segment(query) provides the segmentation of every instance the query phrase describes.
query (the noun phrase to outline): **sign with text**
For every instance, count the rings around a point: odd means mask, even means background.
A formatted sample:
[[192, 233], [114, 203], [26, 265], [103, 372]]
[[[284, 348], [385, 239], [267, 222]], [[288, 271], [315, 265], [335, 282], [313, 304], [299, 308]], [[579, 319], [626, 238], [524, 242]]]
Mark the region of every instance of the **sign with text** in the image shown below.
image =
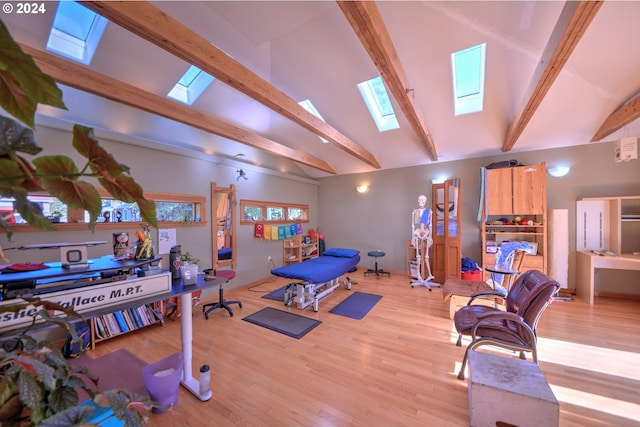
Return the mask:
[[[171, 291], [171, 278], [169, 272], [156, 275], [88, 286], [37, 295], [41, 300], [57, 303], [64, 307], [73, 309], [80, 314], [85, 314], [111, 307], [115, 307], [156, 296], [160, 299], [169, 295]], [[0, 314], [0, 332], [26, 326], [32, 322], [37, 310], [35, 306], [31, 305], [15, 313], [7, 312]], [[4, 306], [19, 303], [21, 299], [14, 299], [1, 302], [0, 306]], [[54, 316], [64, 315], [62, 312], [55, 312]]]

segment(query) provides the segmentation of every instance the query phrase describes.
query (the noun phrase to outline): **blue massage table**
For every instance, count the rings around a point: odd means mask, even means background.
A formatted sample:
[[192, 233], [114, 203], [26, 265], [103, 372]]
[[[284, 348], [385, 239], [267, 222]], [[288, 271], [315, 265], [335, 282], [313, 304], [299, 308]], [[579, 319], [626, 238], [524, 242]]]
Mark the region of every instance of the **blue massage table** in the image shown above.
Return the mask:
[[[331, 248], [318, 257], [271, 270], [272, 275], [296, 280], [287, 285], [284, 297], [284, 303], [290, 307], [294, 302], [298, 308], [303, 309], [312, 304], [313, 311], [317, 312], [319, 300], [330, 293], [340, 285], [340, 277], [357, 266], [360, 260], [359, 251], [351, 249], [337, 248]], [[350, 278], [345, 277], [345, 289], [351, 290]]]

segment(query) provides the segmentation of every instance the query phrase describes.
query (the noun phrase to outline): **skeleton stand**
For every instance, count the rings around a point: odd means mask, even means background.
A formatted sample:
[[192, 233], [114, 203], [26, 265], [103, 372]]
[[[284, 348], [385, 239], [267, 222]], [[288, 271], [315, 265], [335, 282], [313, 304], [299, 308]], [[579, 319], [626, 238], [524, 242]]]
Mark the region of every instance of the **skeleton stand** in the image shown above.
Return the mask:
[[[431, 282], [434, 278], [431, 272], [430, 267], [429, 251], [432, 245], [433, 241], [431, 237], [431, 211], [429, 214], [428, 226], [421, 227], [420, 221], [424, 209], [415, 209], [412, 214], [412, 244], [416, 251], [416, 268], [411, 270], [412, 275], [417, 280], [411, 280], [411, 287], [424, 286], [430, 291], [432, 291], [431, 286], [440, 287], [440, 284]], [[426, 268], [427, 277], [423, 278], [424, 272], [422, 270], [422, 259], [421, 248], [424, 241], [425, 255], [424, 253], [425, 260], [424, 264]]]

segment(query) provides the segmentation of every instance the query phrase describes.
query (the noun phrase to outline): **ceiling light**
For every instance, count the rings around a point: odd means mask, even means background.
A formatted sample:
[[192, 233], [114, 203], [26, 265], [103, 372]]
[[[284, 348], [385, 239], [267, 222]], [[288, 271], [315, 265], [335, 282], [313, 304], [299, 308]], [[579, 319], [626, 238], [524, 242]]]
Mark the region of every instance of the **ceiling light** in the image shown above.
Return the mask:
[[567, 175], [570, 171], [570, 166], [556, 166], [547, 169], [548, 174], [553, 177], [563, 177]]
[[367, 193], [369, 189], [368, 185], [364, 184], [363, 184], [355, 187], [357, 192], [361, 194]]

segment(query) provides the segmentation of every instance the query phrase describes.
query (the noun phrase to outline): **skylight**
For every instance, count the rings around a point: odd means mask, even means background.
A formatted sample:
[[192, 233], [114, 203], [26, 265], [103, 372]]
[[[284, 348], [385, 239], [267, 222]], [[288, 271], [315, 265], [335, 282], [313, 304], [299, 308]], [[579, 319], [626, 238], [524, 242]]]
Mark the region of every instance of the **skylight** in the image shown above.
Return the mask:
[[[297, 103], [310, 113], [312, 114], [321, 120], [326, 122], [309, 99], [305, 99], [307, 100], [301, 101]], [[322, 137], [319, 137], [323, 143], [328, 143], [329, 141]]]
[[485, 71], [486, 43], [453, 53], [451, 57], [453, 80], [454, 104], [456, 116], [481, 111], [483, 110]]
[[167, 96], [173, 99], [191, 106], [202, 93], [215, 79], [215, 78], [197, 67], [192, 65], [184, 74], [168, 94]]
[[377, 77], [358, 84], [359, 90], [380, 132], [400, 128], [387, 92], [381, 77]]
[[86, 65], [89, 65], [106, 27], [108, 20], [74, 1], [59, 1], [47, 44], [47, 50], [51, 51]]

